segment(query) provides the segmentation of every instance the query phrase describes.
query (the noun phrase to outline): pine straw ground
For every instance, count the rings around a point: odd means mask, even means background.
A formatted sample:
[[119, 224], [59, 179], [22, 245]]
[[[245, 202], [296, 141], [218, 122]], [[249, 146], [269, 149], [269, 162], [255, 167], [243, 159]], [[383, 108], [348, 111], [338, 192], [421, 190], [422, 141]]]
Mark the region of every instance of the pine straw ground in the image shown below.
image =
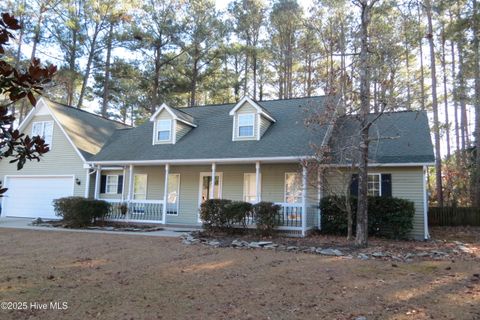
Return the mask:
[[[361, 260], [301, 253], [211, 247], [203, 245], [183, 245], [180, 239], [122, 235], [18, 230], [0, 229], [0, 301], [31, 302], [48, 303], [52, 301], [68, 302], [68, 310], [0, 310], [0, 319], [354, 319], [362, 315], [370, 319], [480, 319], [480, 257], [476, 253], [468, 257], [460, 256], [447, 260], [415, 260], [409, 263], [384, 260]], [[480, 228], [463, 229], [435, 229], [432, 236], [446, 240], [445, 245], [454, 240], [462, 241], [478, 249], [480, 245]]]

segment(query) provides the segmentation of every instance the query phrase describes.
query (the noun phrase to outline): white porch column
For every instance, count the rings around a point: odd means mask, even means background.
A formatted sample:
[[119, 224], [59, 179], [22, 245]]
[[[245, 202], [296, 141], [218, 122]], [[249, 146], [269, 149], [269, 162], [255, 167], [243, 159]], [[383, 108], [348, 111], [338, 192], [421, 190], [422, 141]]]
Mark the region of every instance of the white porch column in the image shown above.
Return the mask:
[[261, 178], [260, 163], [258, 160], [256, 163], [256, 202], [260, 202], [261, 200]]
[[168, 163], [165, 166], [165, 172], [164, 189], [163, 208], [163, 221], [165, 224], [167, 209], [167, 205], [168, 187], [168, 183], [169, 169], [170, 167]]
[[302, 174], [302, 236], [306, 236], [307, 226], [307, 204], [306, 206], [307, 200], [307, 169], [304, 165], [303, 167]]
[[89, 198], [90, 179], [90, 169], [86, 169], [85, 184], [85, 191], [84, 196], [85, 198]]
[[97, 166], [96, 176], [95, 185], [94, 199], [99, 199], [100, 190], [101, 174], [101, 166]]
[[216, 163], [212, 163], [211, 172], [211, 177], [212, 177], [211, 181], [211, 185], [209, 198], [212, 199], [214, 198], [215, 192], [215, 186], [216, 168]]
[[321, 230], [321, 213], [320, 202], [322, 198], [322, 170], [319, 166], [317, 169], [317, 196], [318, 214], [318, 218], [317, 225], [319, 230]]
[[129, 173], [128, 188], [128, 192], [127, 201], [131, 201], [133, 198], [133, 165], [130, 165], [129, 168]]
[[124, 166], [123, 169], [123, 175], [122, 188], [121, 201], [123, 202], [125, 199], [125, 190], [126, 174], [126, 166]]

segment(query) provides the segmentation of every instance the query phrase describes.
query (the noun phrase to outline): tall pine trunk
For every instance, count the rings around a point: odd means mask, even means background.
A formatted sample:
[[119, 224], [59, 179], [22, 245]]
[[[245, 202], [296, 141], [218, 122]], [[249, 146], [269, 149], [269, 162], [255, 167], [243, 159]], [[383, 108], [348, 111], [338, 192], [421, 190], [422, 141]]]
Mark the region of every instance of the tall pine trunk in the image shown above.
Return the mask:
[[475, 146], [476, 150], [475, 167], [475, 175], [474, 198], [474, 204], [476, 207], [480, 207], [480, 135], [480, 67], [479, 36], [480, 38], [479, 29], [479, 19], [478, 4], [476, 0], [472, 0], [473, 14], [473, 19], [472, 24], [473, 28], [473, 43], [474, 65], [474, 84], [475, 90], [474, 97], [475, 119]]
[[446, 56], [445, 43], [446, 43], [444, 26], [442, 24], [442, 46], [441, 44], [442, 52], [442, 59], [441, 59], [443, 78], [443, 83], [444, 105], [445, 116], [446, 136], [447, 158], [450, 158], [451, 154], [450, 137], [450, 126], [449, 115], [448, 100], [447, 79], [446, 60]]
[[435, 156], [436, 184], [437, 202], [440, 207], [443, 207], [443, 199], [442, 176], [442, 162], [440, 148], [440, 139], [439, 116], [438, 111], [437, 88], [436, 69], [435, 54], [433, 34], [432, 11], [431, 0], [426, 0], [425, 3], [428, 25], [428, 37], [430, 52], [431, 85], [432, 103], [433, 115], [434, 121], [433, 128], [434, 134]]
[[[110, 75], [111, 53], [113, 45], [113, 38], [114, 24], [111, 20], [107, 40], [107, 50], [105, 64], [104, 87], [102, 98], [101, 115], [106, 118], [108, 111], [108, 106], [110, 91]], [[124, 123], [126, 120], [126, 115], [124, 118]]]
[[91, 66], [94, 58], [97, 45], [97, 38], [100, 31], [100, 23], [96, 21], [94, 30], [90, 44], [88, 53], [88, 57], [85, 72], [83, 79], [81, 88], [79, 98], [77, 105], [77, 108], [81, 108], [83, 104], [83, 100], [85, 95], [89, 77], [90, 77]]
[[356, 235], [355, 242], [356, 246], [363, 247], [368, 246], [368, 164], [369, 142], [369, 131], [371, 124], [369, 117], [370, 109], [370, 69], [369, 46], [369, 29], [371, 10], [376, 1], [360, 0], [359, 3], [361, 10], [361, 46], [359, 63], [360, 85], [360, 123], [361, 127], [360, 136], [360, 144], [359, 148], [360, 152], [358, 183], [358, 194]]

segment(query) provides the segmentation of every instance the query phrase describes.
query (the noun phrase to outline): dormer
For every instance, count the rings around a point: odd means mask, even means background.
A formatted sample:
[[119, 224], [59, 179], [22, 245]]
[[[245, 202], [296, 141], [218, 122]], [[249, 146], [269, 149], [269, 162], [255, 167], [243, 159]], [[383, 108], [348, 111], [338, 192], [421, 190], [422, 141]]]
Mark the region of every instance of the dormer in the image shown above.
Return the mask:
[[261, 106], [256, 102], [248, 97], [244, 97], [239, 101], [229, 113], [229, 115], [233, 117], [232, 140], [237, 141], [260, 140], [264, 133], [268, 130], [269, 126], [275, 122], [275, 119]]
[[192, 116], [180, 110], [170, 107], [163, 103], [160, 108], [151, 116], [150, 121], [153, 122], [153, 137], [152, 144], [175, 144], [192, 129], [196, 127], [194, 119]]

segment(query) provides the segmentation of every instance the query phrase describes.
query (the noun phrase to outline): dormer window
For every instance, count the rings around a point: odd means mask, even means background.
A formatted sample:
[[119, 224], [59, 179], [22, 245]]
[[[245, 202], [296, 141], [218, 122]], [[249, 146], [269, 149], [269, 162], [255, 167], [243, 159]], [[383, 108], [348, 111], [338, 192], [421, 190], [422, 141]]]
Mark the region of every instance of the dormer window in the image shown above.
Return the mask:
[[263, 135], [275, 121], [275, 120], [268, 111], [258, 104], [258, 103], [247, 97], [243, 97], [230, 111], [229, 114], [232, 118], [233, 129], [232, 132], [232, 141], [237, 141], [260, 140]]
[[239, 123], [238, 128], [238, 136], [241, 137], [252, 137], [254, 136], [254, 132], [255, 114], [239, 114], [238, 119]]
[[172, 120], [170, 119], [162, 119], [157, 121], [157, 140], [160, 141], [170, 141], [171, 137], [172, 125]]

